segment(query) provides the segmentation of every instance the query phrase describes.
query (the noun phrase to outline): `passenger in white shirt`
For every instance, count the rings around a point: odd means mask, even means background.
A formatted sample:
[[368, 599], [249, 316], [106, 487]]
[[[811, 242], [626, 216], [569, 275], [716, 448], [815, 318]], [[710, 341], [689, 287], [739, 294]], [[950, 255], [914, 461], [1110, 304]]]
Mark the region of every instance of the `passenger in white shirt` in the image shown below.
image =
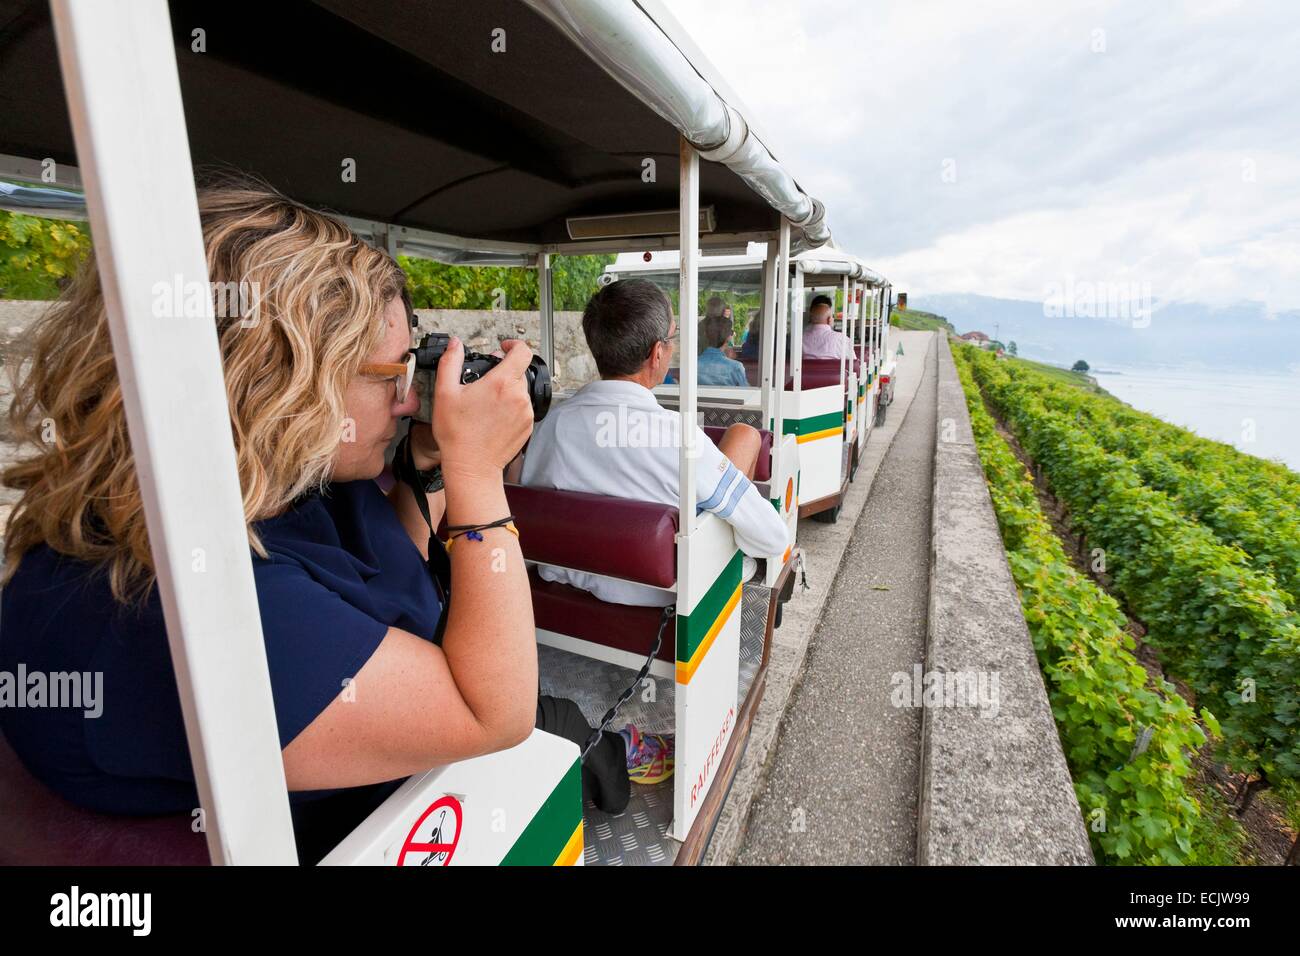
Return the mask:
[[813, 300], [810, 312], [810, 324], [803, 332], [802, 349], [804, 359], [840, 359], [847, 356], [851, 361], [853, 355], [853, 346], [847, 335], [833, 328], [833, 305], [829, 297], [818, 294]]
[[[537, 425], [524, 454], [521, 484], [677, 505], [679, 492], [680, 414], [660, 407], [651, 389], [662, 382], [672, 362], [676, 325], [667, 296], [650, 281], [633, 279], [610, 283], [590, 299], [583, 314], [583, 331], [602, 378], [582, 387]], [[754, 573], [753, 556], [779, 560], [788, 543], [785, 522], [751, 482], [761, 442], [760, 433], [746, 424], [733, 424], [717, 446], [697, 424], [695, 440], [699, 456], [695, 464], [697, 512], [708, 511], [732, 525], [737, 545], [746, 556], [746, 580]], [[660, 607], [674, 602], [674, 594], [647, 586], [542, 564], [538, 574], [545, 579], [582, 587], [607, 602]]]

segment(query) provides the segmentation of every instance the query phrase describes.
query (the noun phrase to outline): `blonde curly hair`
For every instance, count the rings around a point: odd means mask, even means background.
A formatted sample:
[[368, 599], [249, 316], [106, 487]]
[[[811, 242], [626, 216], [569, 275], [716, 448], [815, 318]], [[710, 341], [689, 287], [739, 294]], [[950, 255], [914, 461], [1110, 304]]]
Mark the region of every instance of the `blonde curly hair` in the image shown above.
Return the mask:
[[[295, 498], [328, 482], [345, 416], [344, 393], [363, 361], [382, 339], [384, 306], [404, 291], [406, 276], [391, 257], [360, 240], [340, 220], [308, 208], [257, 182], [230, 180], [198, 192], [209, 277], [214, 287], [244, 284], [258, 292], [244, 313], [216, 318], [248, 537], [254, 552], [267, 555], [251, 523], [281, 513]], [[32, 357], [17, 373], [9, 415], [13, 434], [37, 453], [3, 470], [3, 484], [23, 492], [7, 523], [0, 583], [9, 582], [24, 554], [43, 543], [59, 553], [107, 567], [113, 595], [124, 604], [148, 597], [155, 575], [101, 286], [92, 252], [66, 293], [34, 323]]]

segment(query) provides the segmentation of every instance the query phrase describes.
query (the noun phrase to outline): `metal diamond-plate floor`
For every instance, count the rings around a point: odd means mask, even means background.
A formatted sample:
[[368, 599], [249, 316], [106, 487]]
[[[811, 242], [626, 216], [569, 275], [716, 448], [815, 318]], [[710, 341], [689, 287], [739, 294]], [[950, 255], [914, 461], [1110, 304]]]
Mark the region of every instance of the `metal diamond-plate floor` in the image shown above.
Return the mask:
[[[601, 812], [589, 801], [584, 806], [584, 862], [589, 865], [671, 865], [680, 845], [668, 836], [672, 815], [674, 777], [655, 785], [632, 785], [632, 798], [626, 811], [616, 816]], [[636, 671], [539, 644], [538, 650], [542, 689], [544, 693], [574, 700], [593, 726], [633, 678]], [[645, 733], [673, 733], [675, 681], [650, 675], [646, 680], [654, 682], [635, 693], [621, 708], [610, 729], [619, 729], [632, 722]], [[743, 701], [757, 672], [761, 659], [770, 590], [760, 585], [746, 584], [742, 594], [738, 700]]]

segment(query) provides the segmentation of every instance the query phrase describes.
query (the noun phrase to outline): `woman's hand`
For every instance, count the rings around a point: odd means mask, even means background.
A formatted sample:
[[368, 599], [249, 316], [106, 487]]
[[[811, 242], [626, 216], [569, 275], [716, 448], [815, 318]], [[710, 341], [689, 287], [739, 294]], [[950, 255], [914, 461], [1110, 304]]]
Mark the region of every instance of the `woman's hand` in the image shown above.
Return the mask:
[[502, 340], [505, 358], [478, 381], [466, 385], [460, 382], [464, 361], [464, 348], [460, 338], [453, 337], [439, 362], [434, 390], [431, 437], [440, 456], [444, 478], [501, 478], [503, 469], [515, 456], [531, 433], [533, 421], [532, 407], [525, 383], [525, 372], [531, 360], [531, 351], [524, 340]]

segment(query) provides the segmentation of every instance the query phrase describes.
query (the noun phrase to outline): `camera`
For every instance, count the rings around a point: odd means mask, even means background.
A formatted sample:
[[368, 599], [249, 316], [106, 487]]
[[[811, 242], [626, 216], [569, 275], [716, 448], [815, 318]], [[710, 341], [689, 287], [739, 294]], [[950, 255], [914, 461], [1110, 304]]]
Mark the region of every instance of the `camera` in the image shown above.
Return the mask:
[[[543, 359], [534, 354], [524, 375], [533, 411], [533, 422], [540, 422], [548, 412], [551, 400], [552, 388], [550, 372]], [[436, 373], [437, 364], [446, 350], [450, 338], [450, 334], [434, 332], [424, 336], [414, 350], [417, 369], [429, 372], [431, 381]], [[501, 361], [500, 357], [465, 351], [461, 382], [467, 384], [482, 378], [487, 372]]]

